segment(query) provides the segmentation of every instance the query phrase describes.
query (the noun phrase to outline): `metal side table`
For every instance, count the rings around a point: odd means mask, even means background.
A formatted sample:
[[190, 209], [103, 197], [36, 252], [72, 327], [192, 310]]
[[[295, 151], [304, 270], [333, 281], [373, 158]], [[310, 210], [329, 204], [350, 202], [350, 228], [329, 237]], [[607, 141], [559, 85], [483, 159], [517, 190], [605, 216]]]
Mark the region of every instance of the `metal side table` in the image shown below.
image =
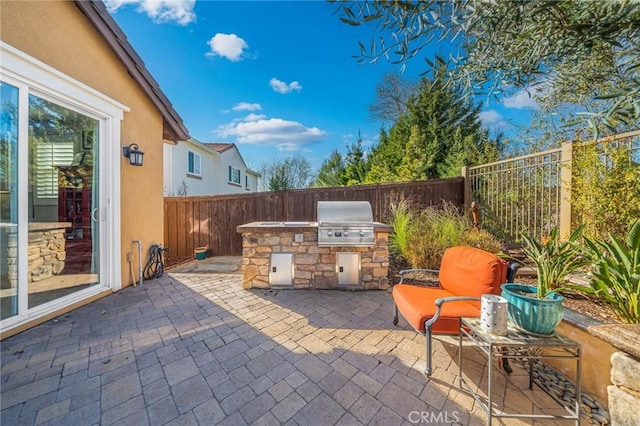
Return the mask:
[[[487, 425], [491, 425], [493, 418], [554, 419], [575, 420], [575, 426], [579, 426], [581, 391], [581, 357], [582, 353], [580, 344], [564, 336], [557, 333], [551, 336], [538, 337], [521, 332], [509, 325], [508, 336], [497, 336], [486, 332], [482, 329], [478, 318], [462, 318], [459, 339], [459, 351], [460, 387], [470, 393], [487, 414]], [[529, 389], [533, 389], [533, 370], [534, 360], [555, 358], [576, 360], [576, 397], [573, 410], [565, 407], [569, 415], [531, 414], [524, 414], [499, 412], [492, 407], [492, 391], [494, 359], [501, 358], [512, 358], [529, 359]], [[462, 343], [465, 336], [469, 338], [488, 358], [488, 372], [487, 397], [486, 401], [477, 394], [463, 377], [462, 372]]]

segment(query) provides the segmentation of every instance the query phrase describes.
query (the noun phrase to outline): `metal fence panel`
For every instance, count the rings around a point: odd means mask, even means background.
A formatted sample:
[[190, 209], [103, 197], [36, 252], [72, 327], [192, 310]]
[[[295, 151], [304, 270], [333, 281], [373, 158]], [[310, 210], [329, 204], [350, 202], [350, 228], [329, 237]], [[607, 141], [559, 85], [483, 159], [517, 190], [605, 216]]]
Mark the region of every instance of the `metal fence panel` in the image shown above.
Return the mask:
[[[564, 147], [514, 158], [468, 168], [466, 174], [471, 197], [479, 206], [483, 226], [498, 237], [507, 242], [519, 242], [523, 232], [539, 239], [548, 234], [553, 227], [560, 226], [562, 234], [562, 224], [566, 224], [570, 228], [573, 221], [571, 215], [571, 163], [573, 143], [568, 141]], [[613, 150], [625, 148], [629, 153], [630, 161], [640, 165], [640, 130], [617, 135], [593, 142], [601, 153], [600, 160], [607, 164], [609, 153]]]

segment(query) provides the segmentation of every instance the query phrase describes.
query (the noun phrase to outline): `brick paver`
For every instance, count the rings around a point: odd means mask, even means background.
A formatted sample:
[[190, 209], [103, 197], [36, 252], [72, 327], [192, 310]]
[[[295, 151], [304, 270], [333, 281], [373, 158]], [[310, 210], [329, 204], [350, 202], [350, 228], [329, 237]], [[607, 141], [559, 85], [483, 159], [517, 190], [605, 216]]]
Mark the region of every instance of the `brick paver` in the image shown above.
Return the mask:
[[[420, 416], [443, 413], [439, 418], [455, 418], [457, 424], [483, 424], [486, 418], [472, 398], [458, 389], [457, 338], [436, 337], [433, 375], [431, 381], [424, 378], [424, 339], [401, 322], [399, 327], [392, 326], [393, 304], [388, 291], [242, 290], [242, 277], [236, 273], [189, 273], [187, 267], [136, 287], [132, 287], [2, 341], [0, 364], [0, 425], [129, 424], [133, 425], [192, 424], [238, 424], [291, 425], [357, 424], [386, 425], [419, 423]], [[497, 403], [535, 413], [550, 404], [547, 395], [520, 387], [522, 371], [516, 368], [514, 383], [498, 380], [496, 388]], [[487, 372], [484, 358], [470, 346], [464, 346], [466, 376], [485, 384]]]

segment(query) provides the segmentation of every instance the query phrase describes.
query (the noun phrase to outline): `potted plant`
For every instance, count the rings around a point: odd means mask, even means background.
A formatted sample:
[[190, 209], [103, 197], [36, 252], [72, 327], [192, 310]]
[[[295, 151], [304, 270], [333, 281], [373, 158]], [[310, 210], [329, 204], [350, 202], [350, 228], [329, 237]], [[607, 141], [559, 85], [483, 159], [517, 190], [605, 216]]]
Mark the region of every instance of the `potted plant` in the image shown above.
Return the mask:
[[207, 252], [207, 248], [206, 246], [204, 247], [196, 247], [194, 250], [194, 254], [196, 259], [198, 260], [202, 260], [206, 259]]
[[554, 227], [543, 241], [538, 241], [528, 235], [522, 235], [526, 245], [523, 249], [526, 256], [536, 266], [537, 278], [537, 287], [515, 283], [502, 285], [502, 296], [508, 300], [508, 318], [517, 327], [532, 334], [541, 335], [551, 335], [564, 316], [562, 302], [564, 298], [559, 292], [571, 289], [565, 286], [565, 280], [568, 275], [589, 262], [583, 251], [575, 242], [581, 236], [584, 226], [581, 226], [573, 232], [566, 241], [560, 239], [557, 227]]
[[640, 220], [637, 220], [631, 227], [625, 242], [620, 241], [610, 234], [609, 241], [591, 240], [585, 237], [584, 239], [588, 248], [588, 253], [593, 263], [593, 277], [590, 283], [590, 287], [582, 291], [595, 295], [603, 300], [611, 307], [618, 319], [628, 324], [640, 324]]

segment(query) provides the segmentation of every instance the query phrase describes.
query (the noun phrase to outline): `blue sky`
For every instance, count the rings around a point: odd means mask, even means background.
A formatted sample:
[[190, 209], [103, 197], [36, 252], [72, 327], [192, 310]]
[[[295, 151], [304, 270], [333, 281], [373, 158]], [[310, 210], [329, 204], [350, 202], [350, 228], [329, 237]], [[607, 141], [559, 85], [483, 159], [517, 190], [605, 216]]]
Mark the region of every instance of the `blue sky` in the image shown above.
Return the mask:
[[[323, 1], [273, 2], [166, 0], [106, 0], [108, 9], [180, 115], [193, 137], [203, 142], [232, 142], [237, 144], [248, 166], [257, 169], [262, 162], [298, 153], [308, 159], [315, 168], [335, 149], [346, 152], [346, 144], [354, 142], [359, 130], [366, 146], [376, 143], [382, 123], [371, 120], [368, 108], [374, 101], [376, 84], [388, 71], [398, 71], [399, 67], [382, 60], [374, 65], [359, 65], [352, 56], [358, 52], [358, 41], [368, 42], [372, 35], [369, 28], [354, 27], [341, 23], [333, 5]], [[487, 128], [510, 130], [509, 120], [526, 122], [535, 103], [522, 91], [503, 103], [486, 105], [481, 117]], [[403, 76], [415, 80], [424, 69], [422, 60], [418, 57], [410, 61]]]

